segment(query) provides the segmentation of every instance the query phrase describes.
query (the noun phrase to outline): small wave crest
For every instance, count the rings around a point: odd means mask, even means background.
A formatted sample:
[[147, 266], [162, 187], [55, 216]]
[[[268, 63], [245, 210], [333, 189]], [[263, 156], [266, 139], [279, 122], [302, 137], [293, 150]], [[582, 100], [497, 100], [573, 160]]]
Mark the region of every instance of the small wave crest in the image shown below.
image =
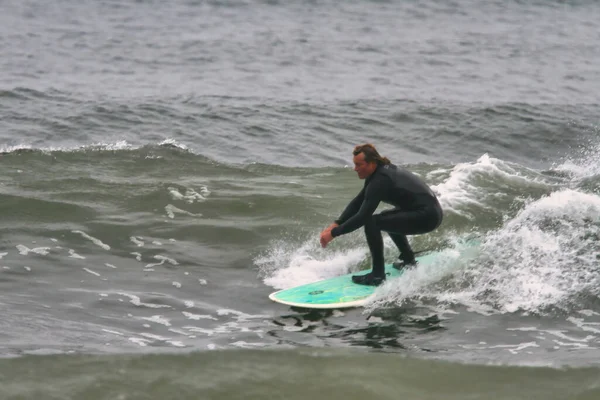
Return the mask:
[[277, 289], [285, 289], [299, 285], [335, 277], [347, 273], [365, 257], [365, 248], [356, 248], [323, 252], [319, 247], [318, 236], [303, 241], [299, 246], [292, 241], [281, 240], [272, 243], [268, 251], [258, 256], [254, 261], [264, 279], [264, 283]]
[[[578, 182], [585, 179], [592, 178], [600, 176], [600, 143], [590, 143], [589, 145], [584, 147], [579, 154], [574, 157], [570, 157], [566, 159], [561, 163], [555, 166], [553, 169], [555, 171], [569, 174], [574, 181]], [[597, 133], [600, 133], [600, 128], [596, 128]]]
[[548, 192], [557, 182], [551, 177], [545, 176], [537, 171], [515, 164], [504, 161], [485, 154], [474, 162], [460, 163], [449, 169], [439, 169], [428, 173], [428, 179], [435, 180], [443, 179], [441, 183], [431, 187], [437, 193], [441, 204], [444, 209], [465, 217], [471, 220], [475, 219], [475, 212], [490, 209], [507, 208], [526, 191], [531, 194]]
[[174, 149], [188, 152], [189, 148], [184, 144], [177, 142], [175, 139], [167, 138], [155, 144], [145, 145], [136, 145], [124, 140], [120, 140], [112, 142], [98, 142], [85, 145], [73, 146], [58, 146], [36, 147], [30, 144], [9, 145], [0, 146], [0, 154], [6, 155], [15, 154], [21, 154], [27, 152], [35, 153], [52, 154], [65, 153], [63, 154], [94, 152], [136, 151], [141, 150], [147, 150]]
[[[600, 277], [597, 270], [597, 265], [600, 258], [600, 197], [565, 188], [527, 204], [517, 215], [502, 226], [483, 235], [476, 254], [471, 257], [458, 256], [449, 254], [449, 267], [436, 272], [422, 271], [417, 273], [411, 282], [416, 289], [406, 288], [407, 283], [403, 281], [401, 290], [387, 294], [387, 300], [393, 298], [399, 305], [407, 298], [434, 298], [438, 303], [459, 304], [481, 313], [504, 313], [509, 312], [543, 313], [559, 310], [566, 312], [591, 305], [584, 303], [589, 296], [596, 297], [600, 292]], [[440, 275], [445, 269], [448, 275], [443, 280], [425, 279], [421, 275]]]

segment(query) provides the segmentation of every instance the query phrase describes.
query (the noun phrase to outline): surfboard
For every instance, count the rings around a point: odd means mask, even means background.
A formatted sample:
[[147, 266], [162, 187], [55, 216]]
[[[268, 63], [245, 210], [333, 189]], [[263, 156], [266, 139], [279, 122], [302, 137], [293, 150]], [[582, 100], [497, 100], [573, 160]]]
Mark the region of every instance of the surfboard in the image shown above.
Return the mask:
[[[336, 309], [358, 307], [364, 306], [374, 294], [378, 287], [355, 284], [352, 281], [351, 276], [369, 273], [370, 269], [357, 273], [352, 273], [303, 285], [274, 292], [268, 296], [272, 301], [286, 305], [295, 307], [315, 309]], [[418, 262], [417, 267], [433, 263], [439, 258], [441, 253], [430, 253], [416, 258]], [[386, 264], [385, 268], [387, 281], [401, 276], [405, 271], [393, 267], [393, 264]]]

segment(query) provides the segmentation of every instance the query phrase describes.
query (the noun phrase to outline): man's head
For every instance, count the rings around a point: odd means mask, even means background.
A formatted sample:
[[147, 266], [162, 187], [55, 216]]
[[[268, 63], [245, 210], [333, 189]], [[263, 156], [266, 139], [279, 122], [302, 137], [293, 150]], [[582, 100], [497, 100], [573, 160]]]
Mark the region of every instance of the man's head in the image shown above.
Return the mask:
[[353, 153], [354, 170], [357, 172], [359, 179], [366, 179], [374, 173], [378, 165], [390, 164], [390, 160], [380, 155], [372, 144], [363, 144], [355, 147]]

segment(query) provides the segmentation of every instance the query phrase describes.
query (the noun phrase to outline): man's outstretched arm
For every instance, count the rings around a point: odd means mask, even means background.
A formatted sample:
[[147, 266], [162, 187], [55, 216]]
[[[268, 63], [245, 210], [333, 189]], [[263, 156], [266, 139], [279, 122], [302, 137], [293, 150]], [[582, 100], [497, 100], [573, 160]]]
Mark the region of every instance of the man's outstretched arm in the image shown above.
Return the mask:
[[331, 232], [332, 230], [337, 228], [341, 224], [353, 217], [360, 209], [365, 197], [365, 189], [364, 187], [359, 193], [347, 206], [338, 219], [322, 231], [320, 237], [321, 246], [326, 247], [329, 242], [333, 239]]
[[342, 213], [339, 218], [335, 220], [335, 224], [341, 225], [349, 219], [358, 212], [364, 200], [365, 196], [365, 189], [364, 187], [353, 200], [351, 200]]
[[335, 237], [352, 232], [364, 225], [367, 219], [371, 217], [377, 208], [381, 201], [382, 195], [386, 189], [387, 182], [382, 179], [378, 179], [371, 182], [368, 186], [364, 195], [364, 200], [361, 204], [357, 212], [339, 226], [332, 229], [331, 232], [332, 236]]

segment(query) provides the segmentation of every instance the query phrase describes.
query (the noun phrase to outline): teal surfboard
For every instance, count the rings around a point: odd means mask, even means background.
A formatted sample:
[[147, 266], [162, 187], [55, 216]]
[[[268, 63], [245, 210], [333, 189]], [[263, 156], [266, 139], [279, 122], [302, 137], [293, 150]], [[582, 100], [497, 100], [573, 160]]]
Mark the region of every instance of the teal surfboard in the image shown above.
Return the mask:
[[[304, 308], [327, 309], [335, 309], [355, 307], [360, 307], [367, 303], [369, 299], [375, 292], [378, 287], [355, 284], [351, 279], [352, 275], [367, 274], [370, 270], [357, 273], [353, 273], [311, 283], [275, 292], [269, 295], [270, 299], [279, 303], [291, 306]], [[439, 259], [440, 253], [431, 253], [417, 258], [418, 264], [417, 268], [424, 265], [434, 263]], [[394, 268], [392, 264], [387, 264], [385, 268], [387, 281], [398, 277], [402, 275], [404, 271]]]

